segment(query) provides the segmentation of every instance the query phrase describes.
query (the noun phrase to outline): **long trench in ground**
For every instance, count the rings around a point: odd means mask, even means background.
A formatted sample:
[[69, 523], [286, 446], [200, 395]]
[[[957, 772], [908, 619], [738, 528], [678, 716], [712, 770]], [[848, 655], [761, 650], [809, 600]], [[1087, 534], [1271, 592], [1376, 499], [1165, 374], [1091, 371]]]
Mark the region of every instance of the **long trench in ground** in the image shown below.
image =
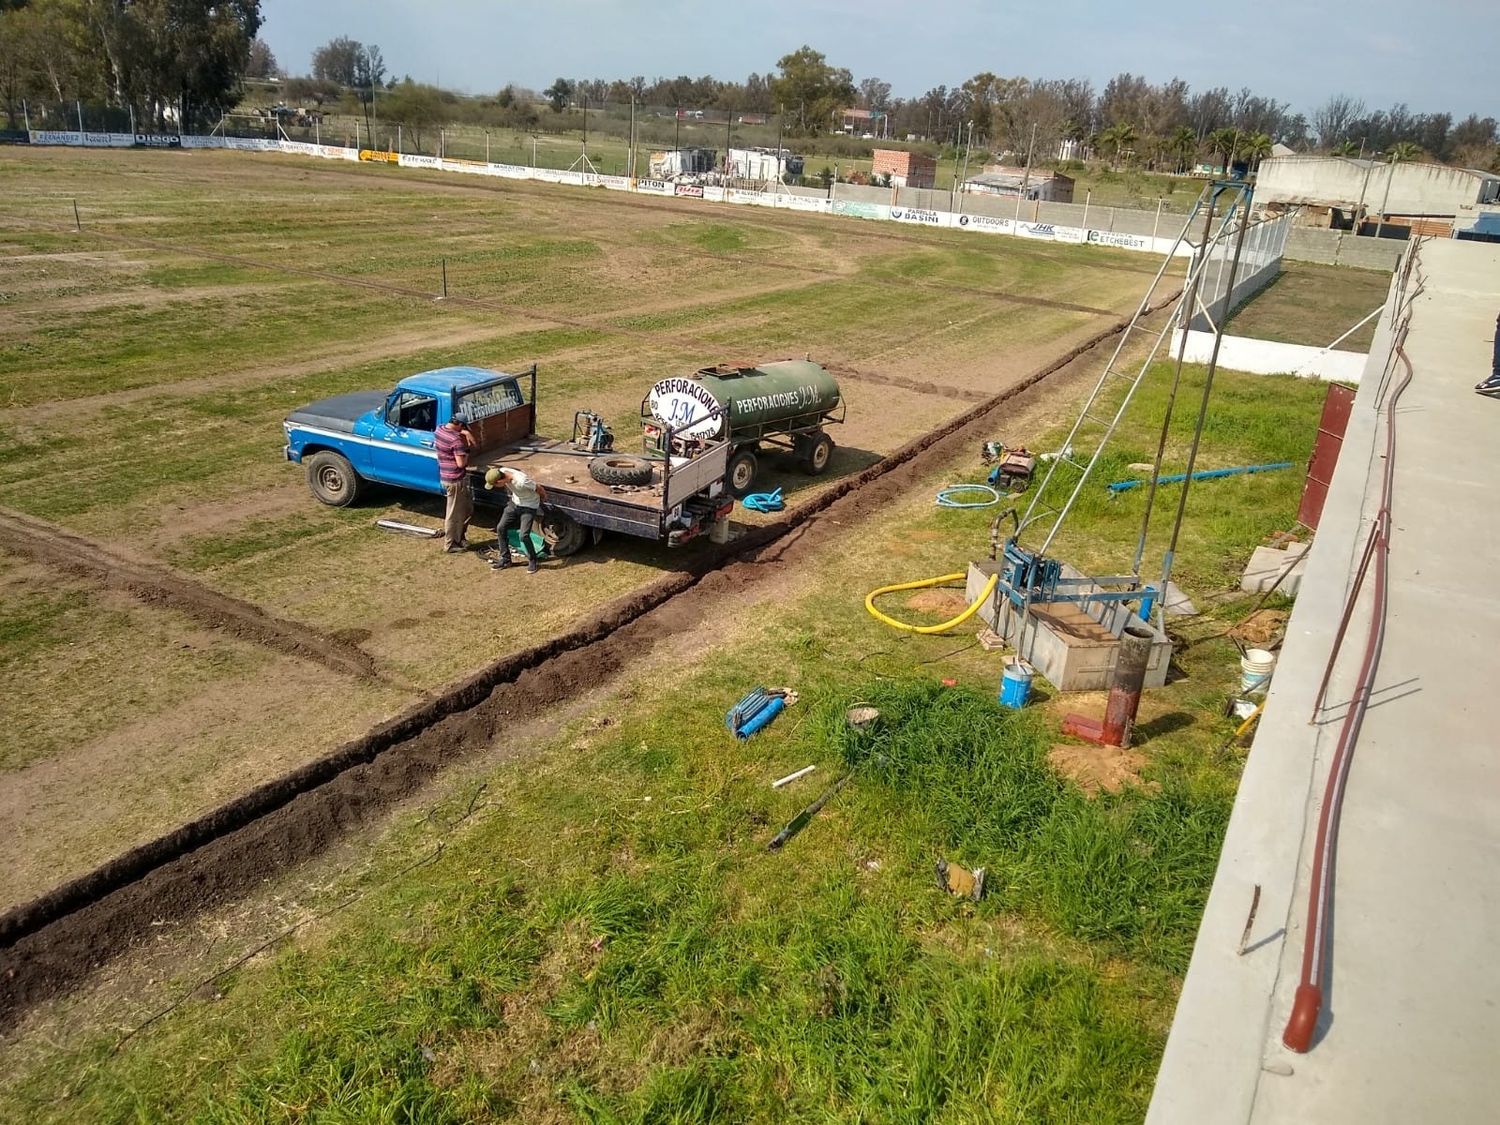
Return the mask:
[[[1042, 381], [1123, 332], [1122, 320], [1067, 351], [1014, 385], [770, 523], [753, 527], [731, 545], [606, 606], [569, 632], [495, 662], [455, 687], [333, 751], [0, 916], [0, 1030], [8, 1030], [33, 1006], [75, 988], [94, 970], [167, 921], [181, 920], [245, 893], [266, 878], [321, 853], [346, 833], [382, 814], [470, 750], [490, 744], [509, 722], [593, 689], [616, 675], [633, 656], [695, 626], [729, 592], [773, 578], [865, 516], [882, 509], [937, 467], [992, 435], [997, 413], [1023, 395], [1042, 394]], [[1175, 301], [1173, 296], [1154, 305], [1153, 312]]]

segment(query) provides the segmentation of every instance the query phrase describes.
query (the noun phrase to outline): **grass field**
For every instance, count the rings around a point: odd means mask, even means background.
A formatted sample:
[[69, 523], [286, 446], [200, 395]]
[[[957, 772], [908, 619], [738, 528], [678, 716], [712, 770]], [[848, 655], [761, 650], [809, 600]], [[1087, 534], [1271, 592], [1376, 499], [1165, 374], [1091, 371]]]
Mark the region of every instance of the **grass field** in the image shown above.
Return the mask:
[[[0, 810], [13, 829], [1, 847], [0, 903], [15, 903], [366, 729], [427, 693], [502, 655], [547, 637], [598, 605], [680, 565], [681, 554], [618, 538], [522, 587], [470, 557], [441, 557], [431, 545], [374, 529], [386, 513], [432, 522], [435, 504], [387, 492], [351, 511], [320, 508], [281, 453], [280, 419], [301, 403], [445, 364], [541, 365], [541, 429], [565, 436], [576, 408], [595, 408], [629, 436], [643, 391], [654, 379], [717, 361], [806, 354], [907, 383], [843, 380], [850, 412], [829, 477], [818, 483], [770, 464], [769, 482], [795, 495], [863, 466], [1036, 367], [1132, 307], [1154, 264], [1138, 255], [629, 197], [541, 185], [455, 183], [451, 177], [229, 153], [109, 153], [10, 148], [0, 151], [0, 191], [12, 202], [0, 224], [0, 506], [61, 525], [122, 556], [158, 564], [368, 655], [377, 674], [362, 681], [148, 603], [109, 583], [69, 577], [20, 555], [0, 555], [0, 634], [8, 637], [0, 678], [14, 721], [0, 733]], [[451, 300], [436, 302], [445, 261]]]
[[[683, 639], [679, 656], [652, 662], [516, 766], [468, 773], [335, 867], [284, 880], [231, 919], [207, 919], [190, 957], [191, 935], [169, 936], [149, 968], [120, 970], [110, 999], [57, 1014], [8, 1051], [0, 1114], [28, 1120], [730, 1121], [777, 1120], [1128, 1122], [1141, 1120], [1241, 765], [1219, 707], [1236, 674], [1238, 651], [1220, 634], [1248, 608], [1244, 597], [1221, 597], [1250, 548], [1294, 519], [1301, 474], [1227, 479], [1195, 489], [1177, 575], [1204, 613], [1179, 625], [1173, 682], [1146, 695], [1138, 729], [1139, 783], [1090, 799], [1047, 764], [1062, 713], [1099, 707], [1099, 699], [1048, 696], [1017, 716], [994, 707], [999, 664], [967, 635], [920, 637], [888, 631], [862, 611], [864, 589], [957, 568], [985, 550], [989, 513], [939, 510], [930, 499], [939, 485], [981, 476], [977, 460], [934, 477], [781, 585], [726, 600], [725, 616]], [[1306, 459], [1323, 389], [1306, 381], [1221, 374], [1203, 463]], [[1102, 482], [1154, 448], [1169, 372], [1159, 367], [1141, 392], [1061, 554], [1117, 566], [1134, 544], [1141, 494], [1105, 501]], [[739, 744], [722, 729], [721, 713], [755, 682], [796, 687], [803, 699], [764, 734]], [[353, 902], [202, 990], [196, 983], [260, 940], [235, 931], [260, 914], [298, 922]], [[781, 854], [767, 854], [765, 840], [848, 766], [856, 777]], [[939, 893], [931, 870], [937, 858], [989, 869], [988, 895], [977, 905]], [[1057, 441], [1067, 404], [1016, 411], [1004, 436], [1044, 448]], [[843, 709], [859, 701], [881, 707], [880, 724], [863, 736], [842, 725]], [[177, 997], [185, 1004], [116, 1049], [121, 1031]], [[767, 781], [812, 762], [819, 772], [779, 793]], [[936, 607], [893, 598], [889, 608], [912, 620], [930, 619]], [[1186, 425], [1170, 438], [1167, 468], [1180, 468]], [[1189, 369], [1184, 395], [1192, 400], [1203, 372]]]
[[[1390, 287], [1389, 273], [1286, 260], [1281, 275], [1232, 317], [1227, 329], [1235, 334], [1324, 348], [1384, 304]], [[1373, 318], [1338, 344], [1338, 350], [1368, 352], [1377, 324]]]

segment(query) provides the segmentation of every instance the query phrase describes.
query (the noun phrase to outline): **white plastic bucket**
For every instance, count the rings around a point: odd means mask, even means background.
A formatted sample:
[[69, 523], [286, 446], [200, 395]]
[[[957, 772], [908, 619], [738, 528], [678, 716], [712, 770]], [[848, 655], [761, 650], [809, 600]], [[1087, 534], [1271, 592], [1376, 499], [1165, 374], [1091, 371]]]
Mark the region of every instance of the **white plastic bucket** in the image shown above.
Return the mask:
[[1270, 677], [1276, 661], [1275, 655], [1269, 651], [1258, 649], [1248, 649], [1241, 660], [1241, 689], [1245, 692], [1251, 692], [1263, 688]]

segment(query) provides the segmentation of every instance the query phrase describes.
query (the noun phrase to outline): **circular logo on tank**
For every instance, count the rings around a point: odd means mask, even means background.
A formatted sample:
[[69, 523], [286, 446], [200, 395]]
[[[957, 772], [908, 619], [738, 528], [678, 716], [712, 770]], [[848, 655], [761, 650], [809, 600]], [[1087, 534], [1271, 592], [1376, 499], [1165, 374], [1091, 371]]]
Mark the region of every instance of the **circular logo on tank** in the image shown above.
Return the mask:
[[654, 418], [679, 436], [712, 439], [721, 437], [725, 427], [726, 412], [716, 398], [706, 387], [692, 379], [676, 377], [659, 381], [652, 387], [648, 397], [648, 408]]

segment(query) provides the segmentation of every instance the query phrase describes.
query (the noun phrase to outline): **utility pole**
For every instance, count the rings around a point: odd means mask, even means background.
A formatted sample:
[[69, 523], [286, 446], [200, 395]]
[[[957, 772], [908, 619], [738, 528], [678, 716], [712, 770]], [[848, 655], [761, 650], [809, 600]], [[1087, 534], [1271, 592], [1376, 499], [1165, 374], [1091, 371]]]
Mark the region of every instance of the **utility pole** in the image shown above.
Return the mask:
[[730, 152], [732, 145], [732, 125], [733, 119], [731, 113], [726, 113], [726, 145], [725, 168], [725, 175], [728, 176], [731, 165], [731, 159]]
[[972, 144], [972, 133], [974, 123], [971, 119], [968, 123], [967, 141], [962, 166], [962, 171], [958, 179], [956, 186], [960, 188], [960, 192], [957, 205], [958, 212], [962, 213], [966, 189], [961, 186], [967, 183], [967, 172]]
[[1019, 221], [1021, 206], [1029, 181], [1029, 174], [1031, 169], [1037, 128], [1037, 123], [1034, 121], [1029, 144], [1027, 160], [1023, 174], [1023, 180], [1018, 195], [1015, 219]]
[[634, 179], [636, 175], [637, 160], [636, 155], [636, 124], [635, 117], [636, 107], [635, 96], [632, 91], [630, 108], [631, 114], [630, 119], [628, 149], [629, 169], [628, 174], [629, 178]]
[[1388, 205], [1389, 197], [1394, 177], [1394, 173], [1397, 162], [1394, 155], [1388, 155], [1389, 171], [1387, 182], [1377, 223], [1375, 235], [1377, 239], [1381, 237], [1384, 216]]
[[785, 167], [783, 155], [783, 132], [782, 128], [783, 122], [782, 107], [778, 107], [778, 132], [776, 156], [777, 160], [777, 180], [779, 186], [783, 181]]
[[681, 171], [681, 145], [680, 140], [681, 128], [682, 110], [679, 105], [675, 112], [675, 135], [674, 148], [678, 155], [677, 163], [679, 174]]

